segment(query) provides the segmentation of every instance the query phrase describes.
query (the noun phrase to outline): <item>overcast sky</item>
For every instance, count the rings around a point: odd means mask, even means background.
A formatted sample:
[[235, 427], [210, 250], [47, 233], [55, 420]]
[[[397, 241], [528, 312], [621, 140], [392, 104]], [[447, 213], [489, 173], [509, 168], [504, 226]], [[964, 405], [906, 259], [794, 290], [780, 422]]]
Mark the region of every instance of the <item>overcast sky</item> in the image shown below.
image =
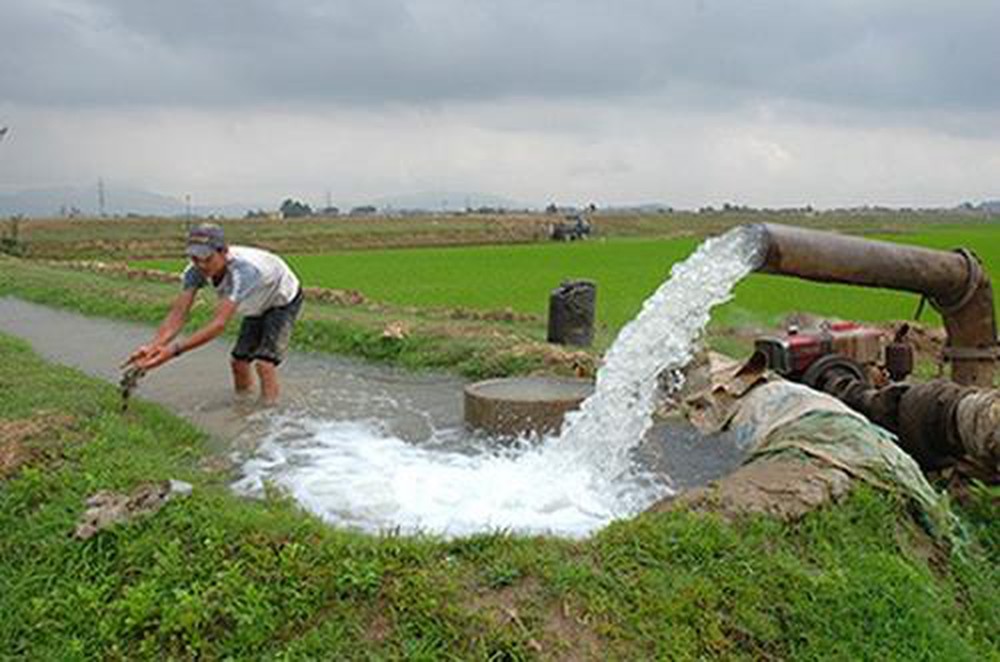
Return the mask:
[[520, 201], [611, 204], [658, 201], [684, 208], [728, 202], [757, 205], [942, 205], [1000, 197], [1000, 7], [996, 0], [723, 0], [75, 0], [0, 0], [0, 124], [12, 127], [0, 146], [0, 192], [60, 185], [90, 186], [98, 179], [209, 203], [242, 202], [274, 207], [289, 194], [317, 205], [329, 194], [341, 206], [388, 195], [429, 191], [486, 192]]

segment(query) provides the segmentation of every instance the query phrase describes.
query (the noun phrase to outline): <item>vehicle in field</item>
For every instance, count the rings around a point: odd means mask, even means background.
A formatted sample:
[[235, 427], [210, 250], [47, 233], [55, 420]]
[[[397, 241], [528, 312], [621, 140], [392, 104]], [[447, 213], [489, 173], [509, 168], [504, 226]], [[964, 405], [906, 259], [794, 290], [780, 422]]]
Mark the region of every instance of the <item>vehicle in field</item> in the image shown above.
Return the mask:
[[590, 236], [592, 228], [590, 222], [585, 218], [583, 214], [571, 214], [566, 216], [564, 221], [551, 224], [549, 232], [550, 239], [557, 241], [572, 241], [584, 239]]

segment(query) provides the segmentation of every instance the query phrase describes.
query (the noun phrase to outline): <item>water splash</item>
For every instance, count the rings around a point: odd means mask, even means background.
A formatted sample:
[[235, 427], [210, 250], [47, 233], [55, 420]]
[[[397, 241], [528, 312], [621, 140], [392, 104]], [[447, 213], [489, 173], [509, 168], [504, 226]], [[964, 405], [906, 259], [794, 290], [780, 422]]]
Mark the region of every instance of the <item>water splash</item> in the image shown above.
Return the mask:
[[696, 342], [709, 322], [711, 309], [730, 299], [733, 286], [760, 265], [763, 255], [762, 230], [756, 226], [740, 226], [721, 236], [706, 240], [689, 258], [673, 267], [670, 276], [644, 304], [639, 314], [624, 327], [607, 353], [597, 375], [595, 392], [578, 410], [568, 415], [559, 443], [575, 449], [574, 462], [602, 468], [606, 476], [616, 479], [630, 472], [629, 452], [651, 426], [658, 376], [667, 375], [675, 390], [683, 384], [682, 368], [690, 362]]
[[299, 440], [268, 440], [244, 466], [245, 477], [233, 486], [238, 492], [250, 495], [262, 493], [265, 481], [275, 482], [307, 509], [328, 522], [373, 532], [396, 530], [407, 533], [426, 532], [454, 536], [504, 529], [522, 532], [544, 532], [577, 537], [602, 526], [617, 515], [612, 496], [595, 485], [590, 471], [582, 467], [552, 475], [553, 449], [552, 445], [511, 447], [506, 449], [437, 450], [407, 443], [382, 430], [377, 423], [287, 419], [278, 427], [298, 429], [303, 435]]
[[244, 467], [244, 476], [235, 489], [248, 494], [260, 494], [266, 481], [279, 484], [306, 508], [330, 522], [373, 531], [396, 529], [407, 532], [422, 531], [452, 536], [499, 529], [581, 537], [617, 518], [631, 515], [670, 492], [665, 477], [651, 477], [636, 466], [631, 453], [651, 425], [658, 376], [667, 373], [677, 387], [682, 381], [681, 369], [690, 361], [695, 343], [709, 321], [710, 309], [728, 299], [734, 285], [760, 263], [762, 242], [759, 230], [742, 226], [702, 244], [692, 256], [672, 268], [671, 277], [644, 304], [638, 316], [621, 331], [598, 374], [595, 393], [568, 419], [562, 435], [535, 446], [523, 445], [505, 449], [467, 447], [462, 453], [446, 449], [439, 439], [455, 435], [453, 430], [435, 431], [429, 443], [417, 446], [389, 434], [376, 422], [325, 421], [300, 415], [275, 418], [273, 432]]

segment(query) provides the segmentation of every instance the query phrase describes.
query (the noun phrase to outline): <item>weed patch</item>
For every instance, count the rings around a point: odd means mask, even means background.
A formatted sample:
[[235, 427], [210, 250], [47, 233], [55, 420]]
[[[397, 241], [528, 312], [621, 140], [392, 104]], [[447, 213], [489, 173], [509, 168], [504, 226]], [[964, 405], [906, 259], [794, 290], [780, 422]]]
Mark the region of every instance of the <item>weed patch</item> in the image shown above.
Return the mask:
[[[0, 335], [0, 427], [18, 444], [77, 435], [87, 442], [62, 444], [57, 464], [26, 464], [0, 484], [0, 651], [14, 659], [409, 659], [689, 659], [700, 658], [995, 660], [1000, 640], [995, 494], [979, 487], [963, 511], [971, 537], [966, 551], [927, 557], [903, 503], [867, 488], [855, 489], [841, 502], [787, 524], [761, 516], [723, 517], [679, 509], [621, 520], [581, 542], [499, 532], [446, 541], [429, 536], [369, 535], [324, 526], [278, 494], [255, 502], [234, 497], [218, 472], [204, 472], [205, 440], [196, 429], [141, 400], [123, 417], [114, 387], [39, 360], [24, 343]], [[193, 484], [191, 496], [168, 502], [157, 513], [107, 529], [82, 542], [70, 536], [89, 496], [103, 489], [130, 494], [139, 485], [173, 478]], [[63, 415], [68, 427], [43, 425]]]

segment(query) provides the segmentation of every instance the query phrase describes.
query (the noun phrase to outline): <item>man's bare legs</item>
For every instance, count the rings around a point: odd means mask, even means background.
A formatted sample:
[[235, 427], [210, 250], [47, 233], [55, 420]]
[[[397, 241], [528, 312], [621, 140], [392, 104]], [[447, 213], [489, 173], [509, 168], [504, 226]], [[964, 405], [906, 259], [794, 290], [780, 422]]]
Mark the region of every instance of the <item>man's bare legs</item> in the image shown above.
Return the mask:
[[245, 396], [251, 393], [253, 386], [253, 378], [250, 369], [250, 362], [237, 359], [231, 359], [231, 365], [235, 392], [239, 396]]
[[261, 390], [261, 399], [264, 404], [272, 405], [277, 402], [279, 394], [279, 385], [277, 373], [277, 366], [269, 361], [259, 360], [255, 362], [256, 371], [259, 378]]
[[[266, 404], [273, 404], [277, 402], [280, 390], [277, 373], [277, 366], [268, 361], [257, 360], [253, 362], [260, 384], [260, 400]], [[254, 382], [251, 370], [251, 362], [233, 359], [231, 363], [234, 387], [237, 396], [244, 397], [252, 393]]]

